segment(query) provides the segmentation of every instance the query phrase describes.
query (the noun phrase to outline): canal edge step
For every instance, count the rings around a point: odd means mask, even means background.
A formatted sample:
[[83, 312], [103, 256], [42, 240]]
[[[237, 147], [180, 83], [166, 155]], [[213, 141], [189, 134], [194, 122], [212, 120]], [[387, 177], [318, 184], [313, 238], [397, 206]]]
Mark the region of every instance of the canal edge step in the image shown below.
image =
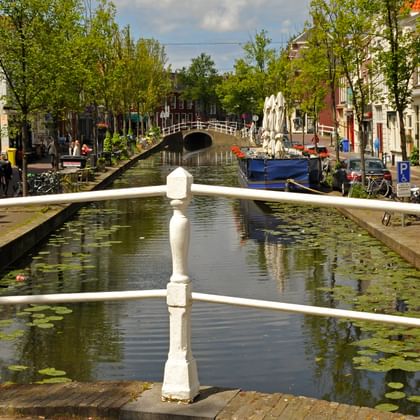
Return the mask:
[[161, 401], [161, 383], [154, 383], [135, 381], [102, 381], [98, 382], [86, 383], [75, 382], [60, 384], [26, 385], [0, 385], [0, 420], [24, 418], [29, 419], [83, 419], [158, 420], [180, 419], [195, 420], [267, 419], [292, 420], [321, 418], [325, 419], [392, 420], [412, 420], [418, 417], [396, 413], [388, 413], [371, 408], [356, 406], [306, 397], [279, 393], [265, 393], [207, 386], [200, 387], [200, 394], [192, 404]]

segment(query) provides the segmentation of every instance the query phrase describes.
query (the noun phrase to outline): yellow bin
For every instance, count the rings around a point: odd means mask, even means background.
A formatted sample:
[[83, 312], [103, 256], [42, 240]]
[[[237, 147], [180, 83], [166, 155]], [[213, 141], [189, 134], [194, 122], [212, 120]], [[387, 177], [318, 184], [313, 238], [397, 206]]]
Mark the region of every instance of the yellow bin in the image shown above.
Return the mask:
[[7, 151], [8, 159], [10, 162], [12, 166], [16, 166], [16, 153], [17, 149], [15, 148], [9, 148]]

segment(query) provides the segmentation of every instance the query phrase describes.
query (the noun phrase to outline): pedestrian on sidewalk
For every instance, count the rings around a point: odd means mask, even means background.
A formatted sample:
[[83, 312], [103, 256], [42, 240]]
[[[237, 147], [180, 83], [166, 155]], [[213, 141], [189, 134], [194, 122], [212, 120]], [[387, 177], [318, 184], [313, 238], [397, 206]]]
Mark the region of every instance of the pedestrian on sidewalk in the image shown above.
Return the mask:
[[69, 148], [68, 153], [71, 157], [73, 155], [73, 151], [75, 146], [75, 141], [71, 140], [69, 144]]
[[81, 154], [81, 149], [80, 142], [79, 140], [75, 140], [73, 150], [73, 156], [80, 156]]
[[57, 159], [57, 149], [54, 141], [51, 137], [48, 147], [48, 153], [50, 157], [51, 161], [52, 169], [56, 169], [58, 168]]
[[3, 194], [6, 196], [8, 195], [9, 186], [10, 180], [11, 180], [13, 171], [12, 170], [12, 166], [9, 160], [8, 159], [6, 154], [2, 154], [1, 156], [0, 165], [0, 181], [2, 189]]

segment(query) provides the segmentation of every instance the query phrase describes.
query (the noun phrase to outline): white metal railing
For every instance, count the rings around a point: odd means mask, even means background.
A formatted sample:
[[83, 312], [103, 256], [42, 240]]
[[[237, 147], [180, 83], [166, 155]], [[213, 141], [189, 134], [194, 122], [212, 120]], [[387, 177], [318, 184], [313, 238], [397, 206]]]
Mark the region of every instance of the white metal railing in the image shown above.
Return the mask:
[[83, 202], [158, 196], [167, 196], [173, 209], [173, 215], [170, 221], [169, 232], [172, 257], [172, 274], [166, 290], [55, 294], [27, 296], [0, 296], [0, 305], [78, 302], [135, 300], [166, 297], [168, 307], [170, 327], [169, 349], [168, 358], [166, 362], [161, 396], [164, 400], [175, 401], [192, 402], [199, 392], [199, 383], [196, 362], [191, 351], [191, 309], [192, 301], [198, 301], [297, 313], [328, 317], [352, 319], [420, 327], [420, 318], [415, 318], [285, 303], [197, 293], [193, 293], [190, 279], [187, 270], [190, 227], [186, 212], [193, 195], [219, 196], [242, 199], [295, 203], [330, 207], [384, 210], [420, 215], [420, 208], [418, 204], [302, 194], [193, 184], [192, 176], [180, 167], [167, 176], [167, 185], [147, 187], [18, 198], [7, 198], [0, 200], [0, 208], [37, 204], [47, 204]]
[[238, 126], [237, 122], [223, 121], [194, 121], [190, 122], [187, 122], [175, 124], [169, 127], [162, 128], [162, 135], [165, 136], [176, 133], [181, 131], [190, 130], [211, 130], [235, 136], [237, 134]]
[[333, 126], [329, 126], [321, 124], [318, 125], [318, 130], [319, 134], [323, 136], [326, 135], [330, 135], [334, 133], [335, 132], [335, 128]]

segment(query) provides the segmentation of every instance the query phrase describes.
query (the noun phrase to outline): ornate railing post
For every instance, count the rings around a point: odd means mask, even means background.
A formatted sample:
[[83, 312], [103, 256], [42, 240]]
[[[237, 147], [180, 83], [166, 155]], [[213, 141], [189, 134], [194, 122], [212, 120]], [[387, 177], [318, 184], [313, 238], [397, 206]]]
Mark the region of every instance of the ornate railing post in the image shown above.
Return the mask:
[[190, 226], [186, 211], [192, 196], [191, 189], [193, 178], [187, 171], [180, 167], [167, 176], [167, 197], [171, 199], [170, 203], [174, 211], [170, 223], [170, 241], [173, 264], [173, 272], [167, 287], [167, 301], [169, 313], [170, 331], [169, 353], [165, 368], [162, 390], [162, 399], [175, 401], [190, 402], [198, 395], [200, 386], [198, 376], [196, 362], [192, 355], [191, 346], [191, 283], [187, 271], [188, 250], [190, 235]]

